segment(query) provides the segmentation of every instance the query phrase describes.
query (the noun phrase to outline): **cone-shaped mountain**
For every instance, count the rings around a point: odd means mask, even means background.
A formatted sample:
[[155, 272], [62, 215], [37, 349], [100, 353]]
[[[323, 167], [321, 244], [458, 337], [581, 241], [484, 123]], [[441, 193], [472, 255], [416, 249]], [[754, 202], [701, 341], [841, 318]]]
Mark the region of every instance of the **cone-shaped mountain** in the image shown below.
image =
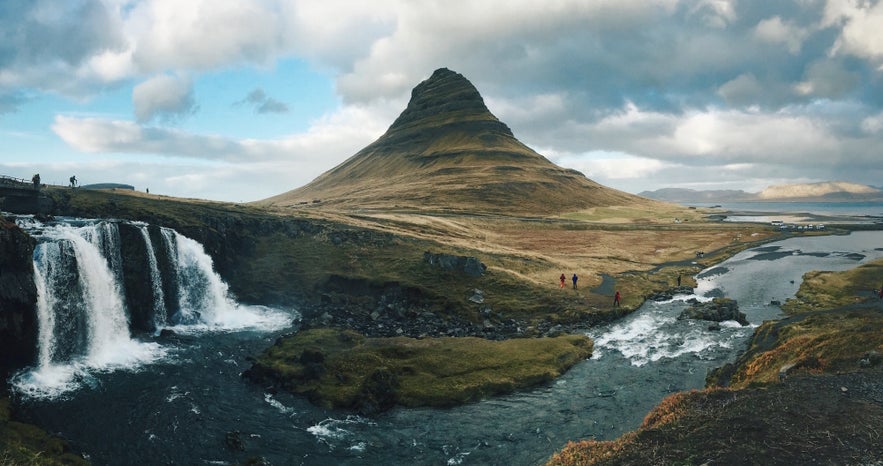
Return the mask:
[[377, 209], [408, 209], [525, 214], [551, 214], [609, 205], [646, 205], [649, 200], [602, 186], [588, 179], [579, 172], [559, 167], [517, 140], [509, 128], [489, 111], [477, 89], [459, 73], [442, 68], [414, 88], [408, 106], [380, 138], [337, 166], [303, 187], [267, 199], [259, 203], [281, 206], [289, 206], [317, 200], [323, 205], [344, 208]]

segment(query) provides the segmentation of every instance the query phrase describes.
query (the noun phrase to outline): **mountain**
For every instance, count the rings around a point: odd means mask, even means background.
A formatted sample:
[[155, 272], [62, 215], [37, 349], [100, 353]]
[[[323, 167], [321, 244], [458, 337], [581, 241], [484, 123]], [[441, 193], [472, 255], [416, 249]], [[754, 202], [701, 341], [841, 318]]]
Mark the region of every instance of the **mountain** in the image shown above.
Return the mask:
[[640, 196], [669, 202], [690, 203], [714, 203], [756, 201], [806, 201], [829, 202], [864, 201], [874, 201], [883, 200], [883, 192], [880, 188], [854, 183], [840, 181], [799, 184], [776, 185], [768, 187], [758, 193], [751, 193], [740, 190], [710, 190], [700, 191], [678, 188], [665, 188], [653, 191], [646, 191], [639, 193]]
[[763, 200], [778, 199], [811, 198], [832, 197], [864, 197], [869, 196], [880, 197], [882, 193], [878, 189], [865, 185], [846, 182], [818, 182], [820, 183], [800, 184], [793, 184], [773, 186], [768, 187], [758, 194], [759, 199]]
[[442, 67], [414, 88], [408, 106], [381, 137], [339, 165], [302, 187], [258, 202], [263, 205], [282, 206], [317, 204], [345, 209], [385, 209], [398, 208], [463, 212], [520, 213], [535, 215], [552, 214], [610, 205], [656, 205], [653, 201], [602, 186], [577, 171], [559, 167], [516, 139], [510, 129], [489, 111], [477, 89], [460, 74]]
[[643, 191], [637, 195], [663, 201], [676, 203], [693, 202], [711, 203], [729, 201], [727, 202], [754, 200], [757, 195], [740, 190], [709, 190], [699, 191], [683, 188], [664, 188], [653, 191]]

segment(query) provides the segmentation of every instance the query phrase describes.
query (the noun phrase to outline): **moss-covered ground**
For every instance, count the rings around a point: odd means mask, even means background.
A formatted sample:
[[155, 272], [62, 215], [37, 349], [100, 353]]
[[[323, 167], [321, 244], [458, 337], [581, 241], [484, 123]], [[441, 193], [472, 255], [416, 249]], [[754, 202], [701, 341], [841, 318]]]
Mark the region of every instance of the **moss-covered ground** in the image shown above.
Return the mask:
[[70, 447], [61, 439], [50, 435], [36, 426], [15, 421], [11, 417], [9, 399], [4, 397], [0, 397], [0, 466], [42, 466], [71, 465], [85, 465], [90, 464], [80, 456], [70, 451]]
[[268, 381], [289, 391], [306, 395], [315, 403], [323, 406], [371, 412], [387, 409], [397, 404], [410, 407], [421, 406], [452, 406], [549, 382], [575, 364], [591, 356], [592, 342], [584, 335], [569, 335], [552, 338], [529, 338], [492, 341], [474, 337], [417, 339], [404, 337], [384, 338], [367, 338], [351, 330], [325, 329], [304, 330], [293, 337], [281, 339], [257, 358], [249, 376], [262, 381]]

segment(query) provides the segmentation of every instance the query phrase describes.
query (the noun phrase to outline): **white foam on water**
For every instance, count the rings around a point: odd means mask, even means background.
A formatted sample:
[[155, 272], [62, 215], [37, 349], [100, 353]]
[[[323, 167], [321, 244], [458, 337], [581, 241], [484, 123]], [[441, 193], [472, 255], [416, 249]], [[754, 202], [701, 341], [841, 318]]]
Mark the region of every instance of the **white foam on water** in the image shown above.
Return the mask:
[[165, 327], [177, 333], [191, 335], [196, 335], [214, 332], [232, 332], [249, 330], [254, 331], [270, 332], [284, 329], [292, 325], [293, 321], [299, 318], [299, 313], [292, 310], [287, 311], [269, 307], [256, 305], [242, 305], [234, 303], [232, 307], [220, 315], [216, 314], [211, 322], [205, 322], [201, 321], [193, 323], [176, 325]]
[[287, 407], [276, 399], [269, 393], [265, 393], [264, 399], [268, 404], [277, 409], [280, 413], [287, 414], [294, 414], [295, 412], [293, 408]]
[[[639, 367], [666, 358], [675, 358], [685, 354], [694, 354], [698, 357], [709, 350], [715, 348], [728, 347], [729, 343], [721, 340], [719, 333], [707, 330], [708, 321], [677, 320], [676, 312], [670, 311], [672, 301], [665, 303], [647, 303], [641, 311], [623, 321], [611, 325], [597, 333], [591, 332], [587, 333], [595, 342], [593, 358], [600, 359], [606, 354], [613, 351], [617, 352], [630, 361], [632, 365]], [[723, 323], [722, 327], [732, 328], [731, 323]], [[742, 327], [737, 323], [733, 322], [738, 327]]]
[[329, 418], [324, 420], [313, 426], [306, 428], [307, 431], [315, 436], [319, 442], [326, 444], [330, 450], [340, 447], [349, 449], [356, 445], [365, 443], [355, 439], [355, 434], [346, 428], [350, 426], [361, 426], [366, 425], [370, 427], [377, 424], [360, 416], [351, 415], [343, 419], [337, 419]]
[[155, 363], [165, 358], [168, 351], [159, 344], [134, 341], [126, 341], [114, 348], [107, 347], [103, 352], [65, 363], [50, 363], [23, 371], [13, 376], [9, 381], [13, 389], [27, 398], [42, 399], [56, 399], [85, 386], [95, 385], [94, 374], [123, 370], [136, 371], [145, 365]]

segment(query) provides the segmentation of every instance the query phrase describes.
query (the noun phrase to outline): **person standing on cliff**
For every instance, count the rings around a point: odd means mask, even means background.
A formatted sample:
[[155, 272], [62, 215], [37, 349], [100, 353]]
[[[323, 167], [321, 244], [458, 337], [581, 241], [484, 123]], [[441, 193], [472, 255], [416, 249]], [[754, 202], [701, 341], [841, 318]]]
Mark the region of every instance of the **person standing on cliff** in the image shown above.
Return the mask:
[[560, 288], [564, 288], [565, 286], [566, 278], [565, 274], [562, 273], [560, 277], [559, 276], [560, 282]]
[[573, 287], [573, 289], [577, 289], [578, 276], [574, 273], [572, 277]]
[[620, 306], [621, 296], [620, 292], [618, 291], [615, 292], [614, 301], [614, 307], [618, 307]]

